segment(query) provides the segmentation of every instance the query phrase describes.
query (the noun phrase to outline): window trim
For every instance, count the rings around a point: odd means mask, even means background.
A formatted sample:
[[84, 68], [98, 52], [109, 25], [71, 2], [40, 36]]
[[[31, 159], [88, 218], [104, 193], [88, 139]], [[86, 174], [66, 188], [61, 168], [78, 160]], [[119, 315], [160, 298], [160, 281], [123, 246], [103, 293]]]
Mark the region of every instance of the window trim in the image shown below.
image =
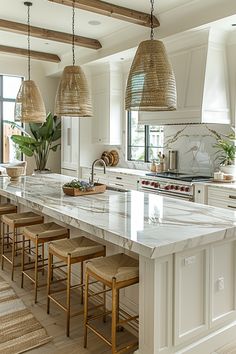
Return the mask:
[[[146, 145], [139, 146], [144, 148], [144, 160], [137, 160], [131, 159], [131, 151], [132, 147], [134, 147], [131, 143], [132, 136], [131, 131], [132, 131], [131, 126], [131, 116], [132, 112], [128, 110], [127, 115], [127, 160], [130, 161], [135, 161], [140, 162], [147, 163], [151, 162], [149, 158], [149, 152], [151, 147], [150, 144], [150, 125], [144, 125], [144, 144]], [[153, 148], [157, 148], [161, 149], [161, 147], [159, 146], [152, 146]], [[139, 145], [135, 146], [138, 147], [138, 146]]]
[[[3, 137], [4, 139], [3, 133], [4, 133], [3, 114], [3, 106], [4, 102], [14, 102], [17, 100], [13, 98], [4, 98], [3, 95], [3, 79], [5, 76], [10, 77], [14, 77], [21, 78], [21, 82], [25, 79], [21, 76], [14, 75], [8, 74], [0, 74], [0, 141], [3, 142]], [[0, 146], [0, 161], [3, 161], [3, 143], [1, 143]], [[23, 154], [21, 154], [22, 156], [23, 158]], [[22, 122], [21, 125], [23, 126]]]

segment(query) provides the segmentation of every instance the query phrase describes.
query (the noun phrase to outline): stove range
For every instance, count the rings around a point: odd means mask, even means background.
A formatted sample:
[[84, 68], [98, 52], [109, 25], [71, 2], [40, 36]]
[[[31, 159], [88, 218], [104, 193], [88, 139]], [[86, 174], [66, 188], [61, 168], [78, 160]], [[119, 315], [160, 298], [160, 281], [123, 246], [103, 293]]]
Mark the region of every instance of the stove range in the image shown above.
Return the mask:
[[196, 175], [192, 175], [184, 173], [170, 172], [164, 172], [162, 173], [147, 173], [145, 177], [141, 178], [139, 185], [139, 190], [145, 191], [158, 194], [166, 195], [177, 198], [190, 200], [193, 201], [194, 197], [194, 182], [207, 181], [211, 179], [211, 176]]

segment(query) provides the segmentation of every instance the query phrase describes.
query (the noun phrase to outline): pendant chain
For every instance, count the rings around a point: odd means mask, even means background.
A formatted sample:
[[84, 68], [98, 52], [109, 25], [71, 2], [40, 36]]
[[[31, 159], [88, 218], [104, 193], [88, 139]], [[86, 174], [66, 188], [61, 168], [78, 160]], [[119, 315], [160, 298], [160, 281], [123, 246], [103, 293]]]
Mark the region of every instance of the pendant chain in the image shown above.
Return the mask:
[[30, 76], [31, 66], [31, 61], [30, 63], [31, 56], [30, 39], [30, 5], [28, 5], [27, 17], [28, 31], [28, 80], [32, 79], [31, 78]]
[[75, 0], [73, 0], [72, 15], [72, 53], [73, 67], [75, 64]]
[[154, 0], [150, 0], [151, 8], [151, 15], [150, 19], [151, 21], [150, 26], [151, 30], [150, 35], [150, 39], [153, 40], [154, 38], [154, 31], [153, 18], [154, 14], [153, 16], [154, 10]]

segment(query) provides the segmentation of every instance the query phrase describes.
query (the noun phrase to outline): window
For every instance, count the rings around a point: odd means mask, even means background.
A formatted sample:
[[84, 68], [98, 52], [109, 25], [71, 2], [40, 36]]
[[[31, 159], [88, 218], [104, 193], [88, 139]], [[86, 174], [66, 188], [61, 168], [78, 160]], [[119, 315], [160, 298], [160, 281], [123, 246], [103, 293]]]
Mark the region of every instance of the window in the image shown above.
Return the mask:
[[138, 161], [149, 162], [154, 159], [158, 159], [158, 154], [159, 152], [163, 153], [163, 144], [164, 136], [163, 127], [157, 126], [142, 125], [138, 124], [138, 112], [133, 111], [128, 113], [128, 160]]
[[0, 161], [5, 163], [17, 159], [21, 159], [21, 154], [10, 138], [12, 134], [22, 134], [18, 129], [12, 129], [9, 124], [4, 124], [3, 121], [6, 120], [10, 121], [14, 121], [14, 111], [15, 99], [18, 91], [22, 82], [22, 78], [20, 77], [5, 75], [0, 75], [0, 142], [1, 140], [0, 149]]

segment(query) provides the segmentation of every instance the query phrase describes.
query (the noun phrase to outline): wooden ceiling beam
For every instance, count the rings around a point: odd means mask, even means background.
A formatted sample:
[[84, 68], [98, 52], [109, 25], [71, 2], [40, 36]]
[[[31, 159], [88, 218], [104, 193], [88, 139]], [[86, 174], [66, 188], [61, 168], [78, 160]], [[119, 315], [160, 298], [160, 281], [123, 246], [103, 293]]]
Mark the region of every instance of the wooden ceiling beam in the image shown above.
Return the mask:
[[[61, 60], [58, 55], [53, 54], [35, 51], [31, 50], [30, 54], [32, 59], [34, 59], [44, 61], [59, 63]], [[11, 54], [21, 56], [28, 56], [28, 50], [26, 49], [12, 47], [8, 46], [0, 45], [0, 52], [3, 53]]]
[[[151, 18], [150, 14], [145, 13], [120, 6], [108, 3], [104, 1], [96, 0], [75, 0], [75, 7], [83, 10], [96, 13], [132, 23], [140, 25], [150, 28]], [[69, 6], [73, 6], [73, 0], [47, 0], [51, 2]], [[158, 20], [154, 15], [153, 20], [153, 24], [155, 28], [161, 25]]]
[[[30, 33], [32, 37], [40, 38], [41, 39], [54, 41], [68, 44], [72, 44], [72, 34], [65, 33], [47, 29], [31, 26], [30, 27]], [[27, 35], [28, 28], [27, 25], [21, 23], [0, 19], [0, 30]], [[101, 44], [98, 40], [80, 36], [75, 35], [75, 45], [92, 49], [99, 49], [102, 47]]]

